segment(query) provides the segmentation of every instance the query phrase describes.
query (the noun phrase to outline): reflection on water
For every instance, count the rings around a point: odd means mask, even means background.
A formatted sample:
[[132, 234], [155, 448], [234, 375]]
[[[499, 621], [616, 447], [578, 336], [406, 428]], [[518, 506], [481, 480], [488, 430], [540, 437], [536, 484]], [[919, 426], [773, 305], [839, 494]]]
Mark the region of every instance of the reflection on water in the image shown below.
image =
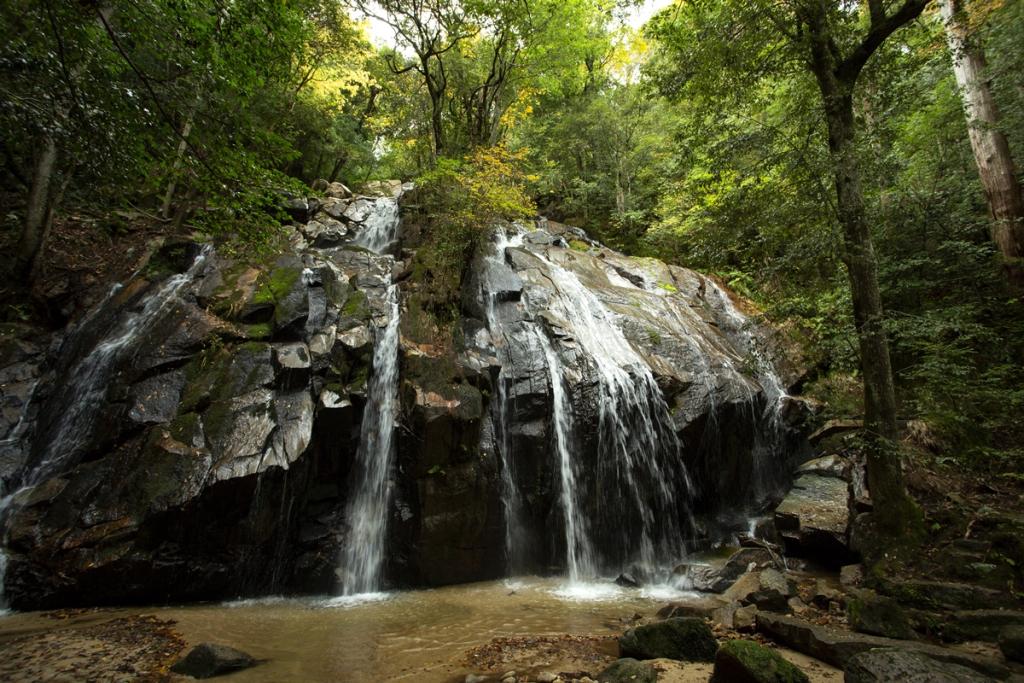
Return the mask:
[[[230, 676], [227, 680], [262, 682], [299, 681], [319, 682], [458, 681], [469, 671], [461, 660], [469, 648], [489, 642], [494, 637], [552, 633], [595, 634], [619, 633], [624, 626], [620, 619], [638, 612], [649, 616], [667, 600], [687, 595], [670, 589], [637, 590], [622, 588], [610, 582], [569, 586], [563, 580], [529, 577], [427, 590], [357, 595], [340, 598], [261, 598], [214, 605], [109, 611], [109, 617], [141, 612], [175, 620], [190, 644], [209, 641], [237, 647], [266, 662], [256, 668]], [[53, 621], [34, 614], [17, 614], [0, 620], [0, 637], [7, 633], [54, 627]]]

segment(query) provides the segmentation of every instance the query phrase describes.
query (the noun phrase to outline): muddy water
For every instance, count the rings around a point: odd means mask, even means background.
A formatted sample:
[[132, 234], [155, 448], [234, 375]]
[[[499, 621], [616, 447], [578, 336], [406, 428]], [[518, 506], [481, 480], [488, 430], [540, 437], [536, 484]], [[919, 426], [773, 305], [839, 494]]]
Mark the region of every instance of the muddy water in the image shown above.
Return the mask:
[[462, 681], [467, 672], [514, 668], [524, 673], [530, 669], [580, 670], [583, 661], [551, 661], [551, 656], [524, 654], [495, 663], [473, 665], [466, 660], [467, 652], [496, 638], [548, 634], [584, 634], [607, 637], [607, 642], [595, 638], [586, 645], [597, 673], [604, 666], [595, 658], [614, 655], [613, 640], [637, 613], [650, 617], [667, 601], [684, 595], [670, 589], [628, 590], [606, 583], [567, 587], [556, 579], [529, 578], [350, 598], [265, 599], [224, 604], [92, 612], [60, 622], [38, 614], [16, 614], [0, 619], [0, 644], [17, 636], [94, 623], [98, 620], [142, 613], [177, 621], [176, 628], [190, 644], [211, 641], [240, 648], [265, 661], [259, 667], [230, 676], [227, 680], [262, 682], [299, 681], [311, 682]]

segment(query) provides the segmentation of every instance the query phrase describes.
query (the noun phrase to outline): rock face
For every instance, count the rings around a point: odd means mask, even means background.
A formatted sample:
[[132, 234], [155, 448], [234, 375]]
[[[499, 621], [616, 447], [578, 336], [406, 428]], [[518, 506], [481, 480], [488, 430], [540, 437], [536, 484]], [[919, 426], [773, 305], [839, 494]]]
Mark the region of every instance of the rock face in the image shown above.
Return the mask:
[[701, 618], [686, 617], [682, 618], [672, 618], [630, 629], [619, 640], [621, 656], [639, 659], [653, 659], [664, 658], [688, 661], [714, 661], [718, 645], [707, 623]]
[[[114, 288], [98, 306], [68, 329], [47, 337], [30, 330], [4, 329], [0, 340], [0, 465], [6, 513], [6, 596], [16, 608], [215, 599], [285, 591], [331, 593], [339, 580], [337, 562], [347, 534], [346, 512], [376, 340], [387, 316], [386, 290], [395, 273], [408, 272], [392, 235], [380, 235], [384, 214], [409, 187], [391, 182], [374, 188], [379, 197], [349, 196], [346, 188], [328, 187], [328, 198], [287, 200], [286, 209], [297, 222], [288, 250], [262, 261], [240, 261], [192, 244], [168, 244], [133, 281]], [[695, 533], [687, 524], [698, 514], [712, 520], [720, 509], [759, 505], [781, 490], [801, 452], [803, 434], [789, 422], [796, 405], [769, 361], [774, 333], [740, 311], [745, 306], [710, 278], [649, 259], [629, 258], [603, 247], [570, 228], [549, 224], [494, 258], [485, 245], [463, 290], [461, 323], [447, 346], [436, 343], [404, 298], [400, 341], [400, 420], [391, 485], [385, 574], [391, 585], [433, 585], [500, 577], [517, 554], [520, 570], [557, 571], [567, 566], [563, 472], [556, 457], [555, 389], [573, 413], [565, 432], [577, 447], [579, 515], [588, 520], [594, 567], [632, 573], [642, 530], [673, 527], [653, 543], [666, 548]], [[622, 391], [648, 376], [645, 404], [664, 416], [660, 443], [679, 443], [678, 449], [620, 481], [597, 477], [601, 441], [622, 426], [634, 431], [648, 415], [634, 411], [610, 422], [602, 373], [622, 379]], [[564, 304], [581, 296], [602, 308], [601, 329], [624, 345], [613, 369], [587, 351], [588, 331]], [[645, 510], [635, 505], [644, 490], [660, 490], [671, 503]], [[544, 344], [561, 366], [555, 375], [545, 360]], [[634, 445], [623, 449], [637, 463], [645, 452]], [[514, 554], [506, 538], [519, 538]]]
[[849, 550], [849, 483], [843, 476], [849, 469], [848, 463], [834, 462], [840, 458], [831, 456], [806, 463], [801, 467], [789, 493], [775, 510], [775, 525], [785, 544], [788, 552], [817, 559], [828, 565], [837, 567], [848, 562], [852, 556]]

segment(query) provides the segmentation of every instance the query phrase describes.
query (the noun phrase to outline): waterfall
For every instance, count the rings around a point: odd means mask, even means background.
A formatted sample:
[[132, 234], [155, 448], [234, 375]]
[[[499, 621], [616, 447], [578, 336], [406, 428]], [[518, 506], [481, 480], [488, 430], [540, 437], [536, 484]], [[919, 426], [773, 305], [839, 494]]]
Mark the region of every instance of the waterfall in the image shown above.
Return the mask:
[[[398, 285], [389, 280], [385, 300], [387, 307], [387, 321], [383, 329], [377, 331], [366, 405], [362, 418], [360, 440], [355, 459], [356, 487], [345, 514], [349, 530], [341, 556], [342, 595], [348, 596], [379, 591], [383, 583], [383, 569], [387, 532], [387, 517], [391, 496], [390, 476], [394, 452], [394, 432], [398, 410], [400, 298]], [[355, 243], [379, 254], [395, 241], [400, 221], [398, 200], [389, 196], [375, 199], [372, 211], [365, 220]]]
[[[564, 512], [579, 515], [584, 506], [589, 509], [584, 521], [571, 523], [577, 536], [574, 540], [577, 569], [589, 571], [613, 568], [615, 562], [634, 561], [649, 571], [679, 559], [682, 553], [682, 535], [679, 523], [680, 511], [686, 511], [691, 484], [681, 460], [681, 445], [672, 426], [669, 409], [648, 366], [625, 337], [608, 308], [571, 272], [540, 253], [558, 295], [550, 301], [552, 311], [570, 323], [572, 338], [592, 363], [597, 387], [598, 419], [597, 458], [588, 477], [563, 477], [563, 487], [576, 482], [577, 490], [562, 493]], [[622, 520], [633, 518], [635, 529], [625, 529]], [[593, 548], [593, 535], [602, 536], [601, 548]], [[582, 460], [583, 453], [572, 453], [573, 461]], [[556, 402], [556, 433], [560, 421]], [[568, 474], [572, 467], [561, 467]]]
[[765, 404], [759, 418], [760, 425], [752, 448], [755, 494], [760, 498], [769, 493], [778, 473], [770, 459], [771, 455], [780, 451], [784, 436], [782, 411], [788, 396], [782, 380], [772, 362], [764, 353], [761, 342], [752, 331], [752, 321], [738, 309], [732, 299], [722, 287], [708, 278], [708, 294], [719, 307], [725, 318], [722, 330], [748, 357], [753, 373], [764, 392]]
[[386, 539], [387, 514], [390, 497], [389, 477], [394, 447], [393, 438], [398, 406], [398, 389], [399, 297], [397, 284], [389, 284], [386, 296], [389, 312], [387, 324], [376, 340], [373, 359], [373, 374], [369, 382], [368, 401], [363, 415], [360, 441], [355, 460], [358, 475], [356, 492], [349, 504], [346, 515], [350, 528], [342, 559], [343, 578], [342, 595], [350, 595], [378, 591], [382, 584], [382, 569]]
[[[513, 359], [498, 310], [499, 292], [490, 292], [481, 284], [480, 294], [485, 303], [486, 320], [501, 366], [497, 380], [497, 392], [496, 401], [492, 402], [492, 422], [494, 426], [494, 437], [501, 466], [501, 498], [504, 510], [506, 569], [511, 576], [521, 568], [524, 541], [522, 525], [522, 503], [515, 477], [515, 469], [510, 432], [511, 420], [515, 417], [510, 414], [510, 401], [508, 385], [513, 379]], [[521, 235], [509, 238], [504, 231], [498, 231], [494, 251], [485, 258], [485, 269], [492, 273], [506, 267], [504, 260], [507, 247], [521, 245]]]
[[[93, 436], [98, 414], [104, 405], [111, 381], [135, 346], [135, 342], [148, 332], [178, 299], [178, 295], [201, 271], [212, 248], [205, 245], [187, 271], [171, 276], [145, 295], [141, 307], [120, 316], [108, 332], [87, 355], [76, 363], [67, 378], [63, 380], [50, 401], [60, 401], [62, 411], [58, 420], [40, 435], [42, 446], [38, 456], [30, 455], [36, 462], [27, 462], [21, 475], [19, 488], [0, 498], [0, 527], [3, 531], [3, 547], [0, 551], [0, 610], [6, 607], [4, 583], [8, 561], [6, 552], [7, 522], [11, 513], [17, 509], [16, 498], [19, 493], [39, 484], [73, 465]], [[79, 331], [103, 309], [121, 287], [115, 286], [99, 305], [79, 325]], [[26, 404], [18, 427], [28, 410]], [[16, 438], [23, 438], [23, 434], [17, 431]]]
[[373, 205], [360, 230], [354, 242], [355, 245], [363, 247], [375, 253], [382, 253], [397, 237], [397, 231], [400, 223], [398, 199], [391, 197], [381, 197], [373, 200]]

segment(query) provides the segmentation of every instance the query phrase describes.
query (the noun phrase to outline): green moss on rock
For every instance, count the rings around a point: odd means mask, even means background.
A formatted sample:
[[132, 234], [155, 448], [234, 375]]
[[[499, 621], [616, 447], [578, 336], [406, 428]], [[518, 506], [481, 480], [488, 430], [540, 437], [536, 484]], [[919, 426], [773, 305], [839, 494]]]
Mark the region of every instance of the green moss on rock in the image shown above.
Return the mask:
[[666, 658], [687, 661], [701, 661], [710, 662], [715, 660], [718, 644], [708, 624], [701, 618], [684, 618], [668, 619], [630, 629], [619, 639], [620, 651], [623, 656], [644, 659]]
[[743, 640], [733, 640], [723, 644], [716, 655], [712, 683], [809, 683], [809, 678], [805, 673], [783, 658], [774, 650], [751, 641]]
[[649, 664], [630, 658], [623, 658], [614, 662], [598, 675], [598, 683], [657, 683], [657, 671]]

